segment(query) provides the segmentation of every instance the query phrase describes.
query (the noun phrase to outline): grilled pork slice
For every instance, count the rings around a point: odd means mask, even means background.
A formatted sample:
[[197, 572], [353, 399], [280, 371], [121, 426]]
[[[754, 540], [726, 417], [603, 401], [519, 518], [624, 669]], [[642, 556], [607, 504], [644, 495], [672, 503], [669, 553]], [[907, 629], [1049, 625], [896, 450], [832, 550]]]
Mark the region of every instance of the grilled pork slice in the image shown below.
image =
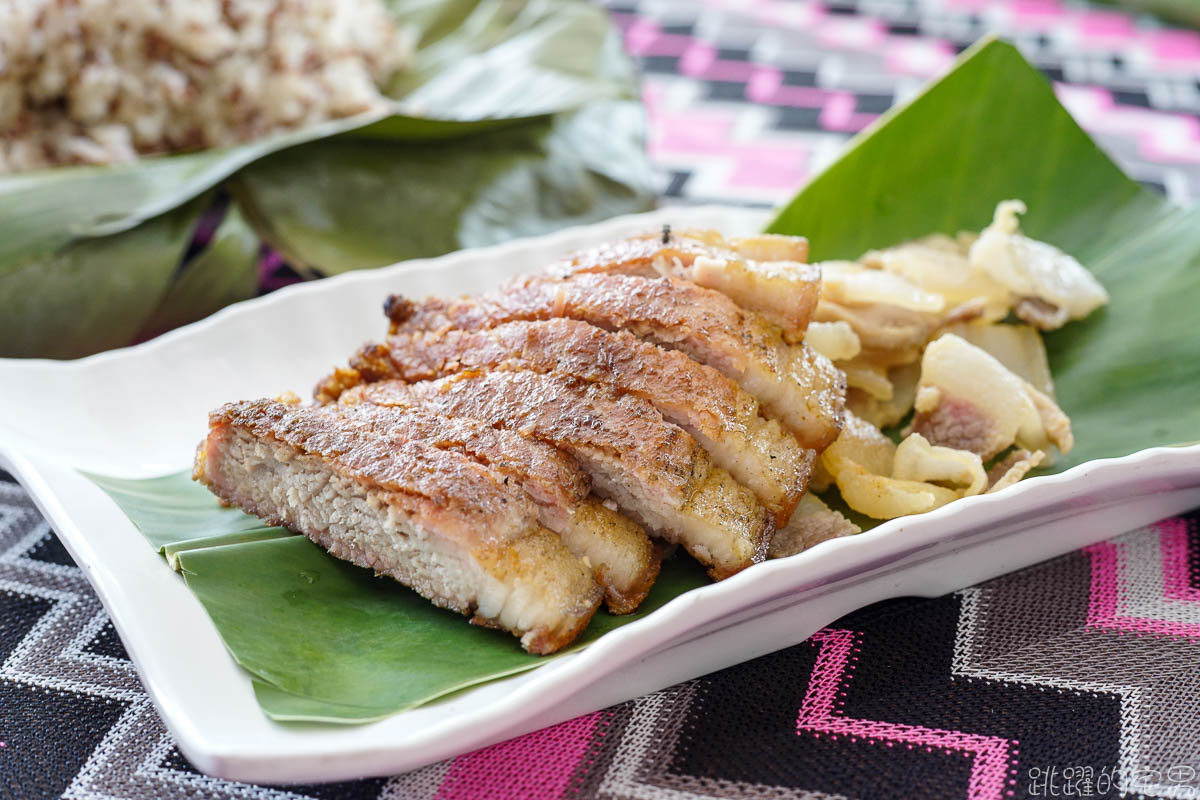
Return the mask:
[[807, 264], [808, 244], [804, 238], [765, 234], [744, 238], [725, 238], [712, 230], [685, 230], [676, 232], [647, 234], [581, 251], [550, 267], [549, 272], [560, 277], [581, 272], [630, 274], [649, 277], [675, 276], [727, 294], [740, 306], [759, 313], [779, 327], [789, 343], [801, 341], [819, 299], [821, 272], [819, 266]]
[[454, 418], [415, 408], [380, 409], [380, 432], [415, 442], [425, 442], [439, 448], [456, 450], [502, 474], [506, 483], [511, 479], [536, 503], [541, 524], [558, 534], [571, 552], [591, 566], [597, 581], [605, 591], [605, 604], [612, 613], [621, 614], [633, 612], [651, 589], [660, 569], [661, 555], [641, 526], [590, 495], [591, 481], [571, 457], [552, 446], [505, 430], [498, 430], [477, 419]]
[[619, 395], [609, 388], [567, 377], [522, 371], [482, 373], [464, 372], [441, 380], [410, 384], [395, 380], [364, 384], [342, 393], [341, 403], [372, 403], [380, 405], [420, 406], [445, 414], [475, 418], [544, 441], [566, 451], [591, 475], [595, 492], [614, 501], [626, 513], [670, 542], [677, 542], [708, 567], [713, 578], [721, 579], [763, 559], [774, 525], [772, 519], [747, 489], [735, 482], [726, 471], [712, 465], [706, 452], [685, 431], [670, 423], [650, 404], [632, 395]]
[[404, 415], [372, 408], [312, 407], [263, 400], [229, 404], [210, 414], [210, 432], [197, 453], [194, 476], [224, 500], [264, 519], [300, 531], [335, 556], [389, 575], [440, 606], [470, 616], [473, 623], [511, 631], [529, 653], [548, 654], [570, 643], [587, 624], [599, 604], [601, 592], [585, 565], [569, 552], [558, 536], [538, 524], [536, 507], [526, 494], [502, 476], [463, 454], [381, 432], [388, 427], [388, 413], [396, 428], [406, 424]]
[[469, 369], [515, 368], [568, 374], [590, 382], [608, 384], [651, 402], [667, 420], [689, 432], [709, 453], [715, 463], [753, 491], [763, 505], [775, 514], [778, 526], [784, 525], [804, 492], [816, 453], [799, 446], [793, 434], [775, 421], [762, 418], [757, 401], [717, 370], [700, 364], [678, 351], [667, 351], [624, 332], [612, 333], [575, 320], [557, 319], [545, 321], [507, 323], [484, 331], [449, 331], [443, 334], [400, 334], [390, 338], [386, 345], [367, 345], [350, 363], [369, 382], [396, 378], [411, 382], [437, 378]]
[[772, 540], [769, 553], [770, 558], [778, 558], [793, 555], [826, 540], [859, 533], [861, 529], [838, 511], [830, 508], [815, 494], [809, 493], [804, 497], [786, 526], [777, 531]]
[[393, 333], [442, 332], [452, 329], [476, 330], [494, 327], [505, 322], [563, 317], [584, 321], [609, 330], [628, 330], [632, 334], [684, 353], [735, 380], [795, 433], [801, 445], [819, 452], [833, 441], [840, 430], [845, 399], [844, 376], [830, 361], [805, 345], [787, 345], [776, 328], [760, 315], [742, 310], [726, 295], [676, 278], [653, 279], [635, 275], [582, 273], [559, 279], [549, 276], [531, 276], [517, 279], [493, 294], [456, 300], [430, 299], [418, 304], [393, 295], [385, 306]]

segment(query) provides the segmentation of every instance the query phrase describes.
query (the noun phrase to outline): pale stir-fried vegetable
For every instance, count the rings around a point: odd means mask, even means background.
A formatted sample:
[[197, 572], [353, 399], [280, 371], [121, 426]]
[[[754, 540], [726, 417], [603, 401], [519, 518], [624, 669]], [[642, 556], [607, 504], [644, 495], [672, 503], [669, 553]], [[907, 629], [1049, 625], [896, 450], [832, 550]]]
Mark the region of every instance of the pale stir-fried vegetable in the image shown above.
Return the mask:
[[985, 229], [970, 249], [968, 257], [972, 267], [986, 274], [1004, 286], [1018, 298], [1015, 309], [1018, 316], [1044, 330], [1056, 329], [1070, 320], [1081, 319], [1108, 301], [1108, 294], [1098, 282], [1077, 260], [1046, 243], [1030, 239], [1020, 233], [1017, 214], [1026, 212], [1025, 205], [1019, 201], [1006, 201], [997, 207], [993, 223]]
[[[834, 483], [851, 509], [882, 520], [931, 510], [958, 498], [1003, 489], [1074, 445], [1069, 420], [1055, 402], [1053, 382], [1040, 330], [1052, 330], [1088, 314], [1109, 300], [1106, 291], [1078, 261], [1049, 244], [1031, 239], [1020, 233], [1017, 215], [1026, 209], [1019, 200], [1000, 202], [992, 223], [979, 234], [934, 235], [864, 254], [858, 261], [822, 262], [822, 295], [805, 341], [846, 373], [848, 417], [841, 435], [822, 455], [811, 488], [820, 491]], [[882, 432], [907, 420], [898, 445]]]

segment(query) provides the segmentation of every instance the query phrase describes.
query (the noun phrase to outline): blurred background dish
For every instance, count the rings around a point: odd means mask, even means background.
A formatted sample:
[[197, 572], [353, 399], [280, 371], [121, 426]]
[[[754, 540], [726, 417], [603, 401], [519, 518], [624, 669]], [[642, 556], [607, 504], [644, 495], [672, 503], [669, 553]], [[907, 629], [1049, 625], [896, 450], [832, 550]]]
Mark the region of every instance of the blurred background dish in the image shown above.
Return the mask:
[[229, 145], [327, 120], [367, 112], [387, 105], [380, 87], [399, 70], [412, 64], [412, 45], [401, 24], [389, 14], [381, 0], [124, 0], [118, 3], [34, 1], [6, 4], [0, 38], [5, 67], [0, 72], [0, 173], [74, 164], [110, 164], [146, 155]]
[[131, 343], [194, 320], [274, 284], [258, 274], [286, 262], [291, 276], [316, 277], [488, 244], [647, 209], [653, 202], [636, 70], [604, 12], [582, 0], [404, 0], [340, 3], [258, 0], [242, 3], [95, 0], [31, 5], [6, 1], [0, 11], [12, 23], [0, 47], [0, 131], [8, 167], [24, 170], [0, 178], [0, 357], [72, 358]]

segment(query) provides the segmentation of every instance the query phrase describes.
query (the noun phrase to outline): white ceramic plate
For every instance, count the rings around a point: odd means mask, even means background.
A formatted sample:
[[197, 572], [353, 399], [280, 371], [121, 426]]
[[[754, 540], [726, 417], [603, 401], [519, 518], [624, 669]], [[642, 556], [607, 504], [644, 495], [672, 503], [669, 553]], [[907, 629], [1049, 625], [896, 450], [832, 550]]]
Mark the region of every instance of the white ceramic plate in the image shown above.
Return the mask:
[[732, 578], [681, 596], [645, 619], [618, 629], [580, 653], [560, 658], [542, 667], [376, 723], [351, 727], [273, 724], [254, 701], [249, 679], [233, 662], [199, 603], [108, 497], [76, 472], [76, 468], [125, 477], [147, 477], [186, 468], [205, 429], [207, 411], [227, 400], [274, 395], [288, 388], [305, 397], [316, 378], [385, 328], [380, 303], [391, 290], [414, 295], [476, 292], [547, 263], [569, 250], [663, 224], [712, 226], [733, 233], [760, 230], [766, 214], [745, 209], [707, 207], [658, 211], [499, 246], [296, 286], [234, 307], [143, 345], [72, 362], [0, 360], [0, 462], [26, 486], [99, 593], [165, 722], [190, 760], [203, 771], [226, 778], [263, 782], [332, 780], [402, 771], [470, 750], [796, 643], [854, 607], [905, 594], [934, 596], [1068, 551], [1200, 503], [1200, 447], [1158, 448], [1119, 459], [1092, 462], [1056, 476], [1029, 479], [997, 495], [968, 498], [929, 514], [888, 523], [862, 535], [825, 543], [794, 558], [758, 565]]

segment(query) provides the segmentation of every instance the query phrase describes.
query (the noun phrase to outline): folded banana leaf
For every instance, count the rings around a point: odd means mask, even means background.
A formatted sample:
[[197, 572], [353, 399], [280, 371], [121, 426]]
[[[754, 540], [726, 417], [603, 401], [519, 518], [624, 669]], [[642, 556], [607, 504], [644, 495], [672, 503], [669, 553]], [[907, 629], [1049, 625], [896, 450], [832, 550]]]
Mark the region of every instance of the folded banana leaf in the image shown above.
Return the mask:
[[[159, 157], [106, 167], [68, 167], [0, 177], [0, 357], [75, 357], [129, 343], [135, 337], [196, 319], [230, 302], [254, 296], [246, 223], [314, 276], [446, 252], [648, 208], [653, 202], [636, 71], [604, 13], [582, 0], [388, 0], [389, 9], [416, 35], [416, 61], [386, 88], [393, 103], [381, 112], [332, 121], [231, 148]], [[220, 253], [180, 266], [194, 224], [212, 188], [232, 181], [234, 203]]]
[[[256, 693], [267, 713], [277, 720], [363, 722], [419, 705], [468, 686], [537, 667], [547, 659], [526, 654], [510, 634], [468, 625], [462, 616], [440, 609], [393, 580], [333, 558], [304, 538], [236, 510], [223, 507], [185, 472], [146, 481], [88, 475], [122, 507], [150, 542], [176, 568], [208, 612], [236, 660], [255, 680]], [[669, 560], [648, 598], [634, 615], [613, 616], [601, 609], [572, 649], [578, 649], [614, 628], [643, 617], [675, 597], [707, 582], [701, 567], [691, 561]]]
[[[1200, 348], [1194, 333], [1200, 312], [1200, 211], [1178, 209], [1123, 175], [1060, 107], [1049, 84], [1008, 44], [989, 40], [966, 53], [950, 74], [859, 137], [835, 164], [809, 184], [769, 227], [773, 231], [810, 236], [814, 258], [855, 257], [865, 250], [934, 231], [978, 230], [988, 222], [997, 200], [1016, 197], [1027, 202], [1026, 230], [1074, 253], [1101, 278], [1113, 297], [1109, 307], [1046, 338], [1060, 402], [1074, 421], [1077, 449], [1054, 465], [1056, 472], [1088, 459], [1123, 456], [1149, 446], [1200, 440]], [[458, 689], [546, 663], [547, 659], [524, 655], [510, 635], [472, 627], [390, 582], [329, 557], [304, 540], [220, 506], [181, 475], [149, 481], [96, 480], [118, 501], [155, 547], [177, 562], [187, 583], [208, 611], [227, 646], [252, 677], [261, 707], [274, 719], [361, 722], [399, 711]], [[682, 558], [670, 562], [640, 616], [705, 581], [699, 570]], [[625, 620], [599, 615], [579, 647]]]
[[[626, 158], [632, 151], [629, 138], [610, 138], [611, 130], [642, 133], [642, 108], [631, 101], [598, 100], [578, 111], [543, 117], [476, 136], [424, 142], [402, 142], [341, 138], [288, 149], [262, 160], [238, 174], [232, 181], [233, 194], [266, 241], [287, 258], [291, 266], [326, 275], [500, 242], [512, 237], [541, 234], [566, 225], [597, 221], [644, 207], [644, 160]], [[347, 196], [371, 198], [370, 202], [347, 202]]]

